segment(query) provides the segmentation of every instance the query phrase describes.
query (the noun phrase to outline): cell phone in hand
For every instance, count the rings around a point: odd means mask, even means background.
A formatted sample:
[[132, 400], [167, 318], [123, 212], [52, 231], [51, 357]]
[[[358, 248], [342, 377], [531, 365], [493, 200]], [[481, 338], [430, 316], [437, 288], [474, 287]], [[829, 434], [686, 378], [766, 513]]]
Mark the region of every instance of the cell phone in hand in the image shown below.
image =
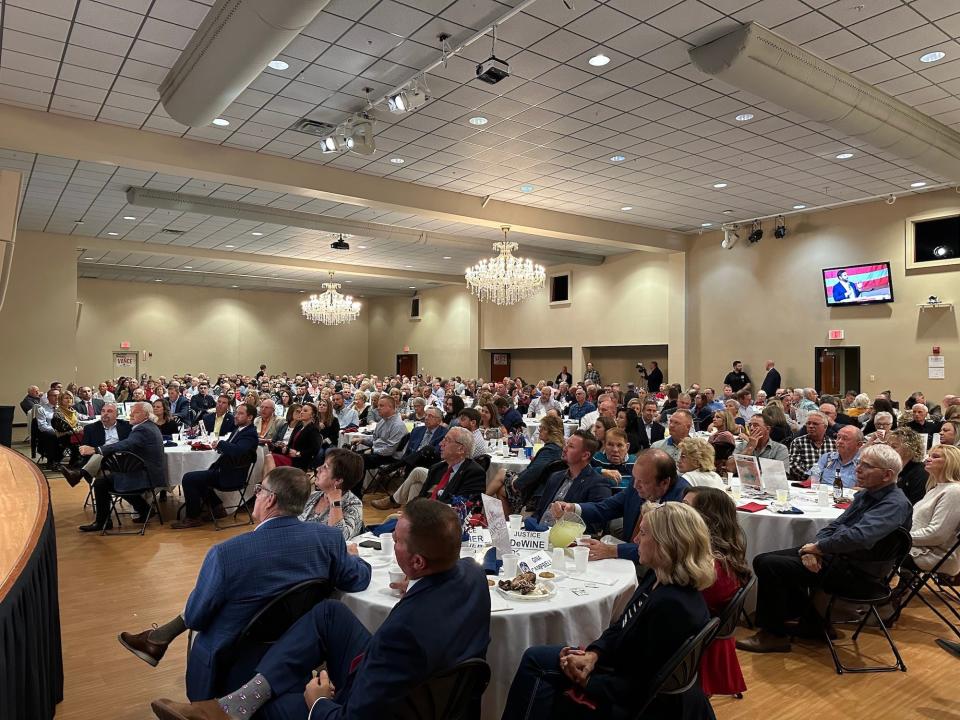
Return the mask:
[[358, 546], [364, 548], [379, 550], [378, 551], [382, 549], [381, 543], [379, 541], [369, 540], [359, 542]]

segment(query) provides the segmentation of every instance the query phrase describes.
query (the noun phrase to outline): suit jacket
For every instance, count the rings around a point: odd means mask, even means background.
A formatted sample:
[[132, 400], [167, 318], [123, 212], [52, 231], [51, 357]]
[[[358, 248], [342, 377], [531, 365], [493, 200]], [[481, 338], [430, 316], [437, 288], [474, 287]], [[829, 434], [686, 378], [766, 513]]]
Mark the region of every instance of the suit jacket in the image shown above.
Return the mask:
[[181, 418], [184, 422], [189, 424], [190, 418], [191, 405], [190, 400], [181, 394], [175, 403], [171, 403], [170, 413]]
[[300, 431], [295, 427], [290, 444], [286, 449], [293, 449], [300, 453], [299, 457], [291, 458], [292, 465], [306, 471], [314, 464], [318, 452], [322, 445], [322, 436], [318, 427], [312, 423], [301, 427]]
[[[86, 425], [83, 432], [82, 444], [97, 447], [103, 446], [106, 441], [106, 435], [102, 420]], [[130, 423], [126, 420], [118, 419], [116, 423], [118, 440], [124, 440], [129, 436], [131, 429]]]
[[188, 656], [186, 677], [187, 697], [194, 701], [208, 699], [231, 689], [217, 687], [218, 674], [231, 646], [247, 623], [269, 600], [298, 583], [314, 579], [329, 579], [333, 587], [346, 592], [361, 591], [369, 585], [371, 570], [366, 562], [347, 553], [341, 530], [323, 524], [300, 522], [295, 516], [273, 518], [249, 532], [234, 537], [211, 548], [207, 553], [183, 614], [186, 626], [197, 632]]
[[[228, 411], [224, 416], [221, 424], [219, 434], [220, 436], [227, 435], [235, 429], [235, 422], [233, 413]], [[208, 433], [212, 433], [215, 425], [215, 413], [209, 413], [202, 416], [202, 422], [204, 427]]]
[[[421, 445], [426, 432], [426, 425], [416, 426], [411, 432], [406, 447], [404, 456], [413, 456], [421, 449]], [[440, 425], [434, 431], [429, 444], [439, 452], [440, 442], [450, 428]]]
[[[476, 495], [485, 492], [486, 484], [486, 472], [481, 465], [472, 459], [466, 458], [444, 488], [438, 495], [437, 499], [449, 504], [453, 497]], [[447, 462], [440, 462], [430, 467], [428, 474], [420, 493], [420, 497], [427, 498], [431, 496], [434, 487], [440, 482], [448, 467]]]
[[[80, 414], [90, 418], [90, 416], [87, 412], [87, 406], [86, 401], [77, 400], [74, 405], [74, 409]], [[104, 403], [102, 399], [93, 398], [89, 401], [93, 404], [94, 412], [94, 416], [100, 416]]]
[[[263, 436], [266, 440], [273, 441], [278, 440], [278, 433], [282, 426], [285, 430], [286, 422], [274, 414], [269, 423], [265, 435]], [[259, 437], [262, 426], [262, 417], [258, 417], [254, 419], [253, 425]]]
[[162, 435], [157, 425], [148, 420], [133, 427], [126, 438], [110, 445], [102, 446], [99, 450], [105, 458], [119, 452], [129, 452], [138, 455], [144, 462], [145, 470], [127, 473], [111, 473], [116, 493], [130, 493], [150, 487], [163, 487], [166, 483], [164, 464], [165, 460]]
[[240, 487], [246, 483], [248, 468], [240, 467], [228, 467], [225, 458], [240, 461], [247, 457], [252, 461], [256, 461], [256, 452], [259, 442], [259, 438], [252, 424], [235, 430], [231, 434], [220, 440], [214, 450], [220, 455], [211, 467], [218, 470], [220, 477], [220, 484], [227, 487]]
[[367, 719], [383, 717], [386, 708], [406, 697], [410, 690], [437, 674], [471, 658], [485, 658], [490, 638], [490, 596], [483, 570], [472, 559], [462, 559], [450, 570], [421, 578], [394, 607], [383, 623], [370, 639], [361, 662], [332, 700], [318, 700], [311, 709], [307, 720]]
[[[587, 649], [598, 653], [597, 669], [592, 673], [585, 688], [585, 694], [598, 705], [595, 716], [610, 718], [633, 718], [656, 689], [651, 686], [656, 674], [689, 637], [700, 631], [711, 618], [702, 594], [694, 588], [670, 584], [654, 587], [656, 575], [650, 570], [643, 579], [624, 611]], [[698, 682], [691, 689], [678, 695], [661, 695], [655, 698], [643, 714], [645, 718], [688, 720], [715, 717]]]
[[[624, 542], [616, 546], [618, 558], [639, 562], [637, 545], [632, 542], [633, 533], [640, 518], [642, 506], [645, 501], [632, 485], [601, 502], [581, 503], [581, 517], [588, 526], [604, 526], [614, 519], [623, 518], [621, 538]], [[681, 502], [685, 491], [690, 485], [682, 476], [678, 476], [675, 482], [661, 500], [665, 502]]]
[[[643, 421], [642, 417], [638, 417], [636, 429], [636, 437], [639, 444], [639, 448], [646, 449], [650, 447], [652, 443], [664, 439], [665, 435], [665, 430], [664, 426], [655, 420], [652, 425], [651, 430], [652, 439], [648, 438], [645, 425]], [[630, 426], [629, 421], [629, 412], [628, 415], [628, 431]]]
[[[610, 483], [593, 466], [587, 465], [575, 479], [563, 498], [564, 502], [583, 504], [589, 502], [596, 503], [602, 501], [610, 497], [611, 493]], [[541, 522], [544, 514], [549, 507], [567, 476], [569, 470], [562, 470], [551, 475], [547, 482], [534, 515], [537, 522]], [[588, 532], [594, 532], [601, 529], [588, 523]]]
[[775, 368], [771, 368], [767, 373], [762, 383], [761, 388], [766, 394], [768, 398], [774, 397], [781, 384], [781, 375]]

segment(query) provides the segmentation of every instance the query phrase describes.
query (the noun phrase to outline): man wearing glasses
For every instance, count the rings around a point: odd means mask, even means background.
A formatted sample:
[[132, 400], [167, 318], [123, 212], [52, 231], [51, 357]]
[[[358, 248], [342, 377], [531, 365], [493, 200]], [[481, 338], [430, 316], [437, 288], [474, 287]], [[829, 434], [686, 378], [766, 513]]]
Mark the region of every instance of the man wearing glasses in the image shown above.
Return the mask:
[[119, 642], [138, 657], [153, 666], [157, 665], [173, 640], [189, 628], [196, 633], [189, 651], [186, 678], [187, 696], [194, 700], [205, 700], [220, 691], [216, 679], [224, 676], [229, 668], [217, 666], [228, 661], [229, 649], [253, 616], [269, 601], [289, 588], [307, 580], [326, 579], [332, 588], [345, 592], [360, 592], [368, 587], [371, 574], [370, 566], [358, 557], [355, 545], [347, 546], [339, 529], [324, 524], [301, 522], [298, 518], [310, 493], [310, 481], [302, 470], [290, 466], [273, 469], [256, 487], [253, 517], [259, 523], [254, 531], [236, 536], [211, 548], [206, 556], [183, 612], [165, 624], [135, 634], [121, 632]]

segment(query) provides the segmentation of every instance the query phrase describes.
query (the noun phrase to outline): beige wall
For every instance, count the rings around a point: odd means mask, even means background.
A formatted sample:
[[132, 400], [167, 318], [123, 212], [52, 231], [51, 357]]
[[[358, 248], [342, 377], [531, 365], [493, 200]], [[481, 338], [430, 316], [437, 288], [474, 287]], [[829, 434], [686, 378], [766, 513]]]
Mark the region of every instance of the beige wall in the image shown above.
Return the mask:
[[[570, 347], [564, 348], [545, 348], [517, 349], [511, 350], [511, 375], [521, 377], [529, 383], [535, 383], [542, 379], [551, 381], [557, 376], [561, 367], [565, 366], [569, 369], [572, 364], [572, 352]], [[485, 361], [481, 366], [481, 375], [485, 378], [490, 377], [490, 351], [484, 351]]]
[[380, 375], [393, 374], [396, 369], [396, 355], [407, 352], [418, 355], [419, 371], [436, 376], [459, 375], [463, 377], [476, 377], [478, 370], [477, 319], [478, 313], [476, 300], [462, 286], [447, 286], [420, 292], [420, 320], [410, 320], [410, 297], [371, 297], [367, 303], [369, 330], [369, 372]]
[[[0, 404], [17, 405], [24, 396], [28, 385], [37, 384], [44, 390], [54, 378], [66, 383], [73, 379], [74, 373], [76, 306], [76, 250], [70, 238], [22, 232], [17, 237], [13, 258], [12, 273], [3, 306], [0, 310], [0, 336], [5, 344], [0, 365]], [[18, 408], [15, 412], [15, 422], [26, 422]]]
[[345, 326], [325, 327], [312, 324], [299, 315], [299, 295], [288, 293], [259, 292], [146, 283], [136, 283], [83, 279], [77, 281], [78, 296], [82, 306], [77, 345], [77, 377], [87, 383], [114, 375], [111, 368], [112, 352], [126, 340], [132, 349], [153, 353], [146, 362], [140, 361], [140, 372], [155, 376], [186, 372], [238, 372], [254, 374], [262, 361], [271, 372], [312, 370], [339, 371], [366, 367], [367, 358], [367, 325], [364, 318]]
[[590, 359], [601, 376], [601, 381], [605, 384], [619, 381], [625, 389], [627, 383], [632, 382], [639, 385], [643, 381], [636, 369], [637, 361], [643, 361], [648, 370], [653, 369], [649, 361], [656, 361], [664, 375], [665, 382], [673, 382], [669, 372], [667, 356], [669, 351], [666, 345], [655, 345], [651, 346], [622, 346], [589, 348], [589, 355]]
[[[939, 209], [960, 212], [960, 196], [951, 190], [899, 198], [893, 206], [880, 202], [787, 218], [788, 235], [782, 240], [774, 239], [770, 227], [759, 244], [750, 247], [743, 240], [730, 251], [721, 250], [719, 233], [706, 234], [696, 241], [687, 259], [689, 276], [688, 317], [690, 377], [708, 384], [721, 383], [732, 359], [742, 358], [751, 377], [758, 382], [762, 379], [764, 359], [774, 358], [786, 385], [814, 385], [814, 346], [861, 346], [861, 388], [870, 395], [890, 387], [899, 401], [918, 388], [939, 401], [943, 394], [960, 390], [960, 340], [958, 336], [957, 309], [921, 310], [916, 306], [932, 294], [960, 304], [960, 271], [945, 269], [905, 272], [904, 218]], [[891, 260], [895, 303], [862, 307], [826, 308], [821, 282], [820, 268]], [[933, 345], [939, 345], [946, 359], [946, 380], [927, 380], [927, 359]], [[830, 328], [845, 330], [844, 341], [827, 341]]]

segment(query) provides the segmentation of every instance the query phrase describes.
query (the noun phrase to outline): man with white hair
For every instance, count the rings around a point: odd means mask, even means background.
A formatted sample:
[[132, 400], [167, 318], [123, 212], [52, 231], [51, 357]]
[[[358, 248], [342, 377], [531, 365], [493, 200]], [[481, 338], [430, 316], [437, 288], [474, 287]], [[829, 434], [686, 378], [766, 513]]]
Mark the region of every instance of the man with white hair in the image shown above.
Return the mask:
[[827, 434], [828, 420], [824, 413], [817, 411], [808, 413], [805, 424], [805, 433], [794, 438], [789, 447], [788, 475], [790, 480], [796, 482], [804, 482], [808, 480], [811, 468], [815, 466], [820, 458], [827, 453], [836, 451], [836, 442]]
[[802, 398], [797, 405], [798, 409], [808, 412], [811, 412], [817, 409], [817, 394], [815, 388], [806, 388], [802, 390]]
[[615, 420], [617, 406], [615, 401], [608, 395], [602, 395], [598, 397], [598, 409], [584, 414], [580, 420], [579, 429], [592, 431], [598, 417], [603, 416], [609, 417]]
[[860, 429], [851, 425], [845, 425], [836, 434], [836, 450], [828, 452], [821, 456], [816, 465], [810, 469], [810, 476], [818, 478], [821, 483], [833, 485], [838, 470], [845, 488], [851, 488], [856, 486], [856, 468], [860, 461], [860, 450], [864, 443], [864, 436]]
[[921, 435], [927, 435], [927, 448], [931, 447], [933, 434], [939, 432], [941, 424], [929, 418], [929, 412], [927, 406], [920, 403], [912, 405], [911, 412], [912, 418], [905, 426]]
[[544, 386], [541, 391], [541, 395], [531, 401], [528, 410], [527, 416], [533, 418], [541, 418], [546, 414], [548, 410], [553, 409], [562, 415], [562, 408], [559, 402], [553, 398], [553, 389], [549, 386]]
[[[111, 503], [111, 492], [121, 494], [137, 513], [132, 519], [134, 523], [144, 523], [151, 508], [139, 492], [148, 487], [161, 487], [165, 484], [163, 439], [149, 403], [139, 402], [133, 405], [130, 411], [131, 432], [125, 439], [101, 446], [80, 445], [79, 451], [82, 456], [90, 458], [83, 468], [92, 478], [96, 515], [95, 521], [78, 529], [83, 532], [98, 532], [113, 527], [110, 519]], [[143, 461], [143, 468], [135, 471], [103, 475], [100, 470], [103, 459], [119, 452], [131, 453]]]

